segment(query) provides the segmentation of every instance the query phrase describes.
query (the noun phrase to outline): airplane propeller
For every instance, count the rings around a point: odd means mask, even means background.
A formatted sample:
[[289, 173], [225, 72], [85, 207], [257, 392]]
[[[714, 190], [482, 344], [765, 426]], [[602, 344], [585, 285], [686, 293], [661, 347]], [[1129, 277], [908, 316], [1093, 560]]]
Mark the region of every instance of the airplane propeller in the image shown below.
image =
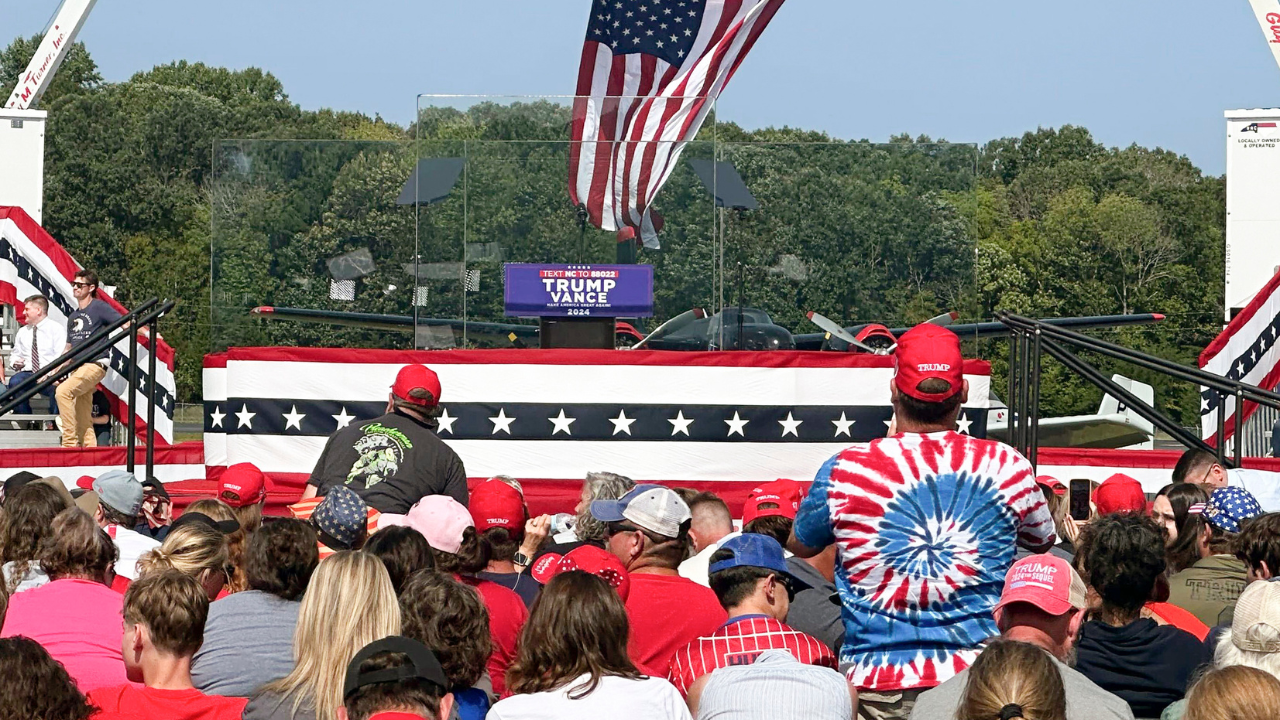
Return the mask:
[[659, 339], [663, 336], [677, 332], [696, 320], [707, 318], [706, 310], [699, 308], [695, 308], [678, 314], [656, 328], [637, 343], [629, 348], [630, 350], [642, 349], [646, 343], [652, 339]]
[[873, 354], [884, 354], [859, 341], [842, 327], [828, 318], [814, 311], [809, 311], [806, 316], [811, 321], [820, 327], [821, 329], [851, 345]]

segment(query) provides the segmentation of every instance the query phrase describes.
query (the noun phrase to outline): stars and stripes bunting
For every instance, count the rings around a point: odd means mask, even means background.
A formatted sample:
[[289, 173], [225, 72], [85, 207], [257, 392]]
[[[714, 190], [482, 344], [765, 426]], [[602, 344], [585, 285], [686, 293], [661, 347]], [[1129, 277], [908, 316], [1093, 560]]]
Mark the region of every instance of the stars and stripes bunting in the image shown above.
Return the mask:
[[[332, 432], [383, 414], [394, 374], [406, 363], [424, 363], [437, 372], [443, 385], [438, 435], [460, 454], [470, 478], [506, 474], [521, 478], [566, 479], [582, 477], [587, 471], [606, 469], [641, 480], [763, 482], [779, 477], [810, 478], [827, 458], [851, 444], [885, 436], [890, 415], [889, 384], [893, 372], [889, 358], [818, 352], [706, 353], [574, 350], [397, 351], [296, 348], [231, 348], [224, 357], [207, 360], [206, 377], [217, 380], [222, 391], [206, 394], [205, 438], [212, 464], [254, 463], [271, 474], [306, 476]], [[985, 433], [990, 366], [978, 360], [965, 365], [972, 401], [963, 411], [960, 430], [979, 437]]]
[[[38, 224], [19, 207], [0, 207], [0, 303], [15, 306], [31, 295], [41, 294], [49, 299], [49, 318], [65, 326], [68, 317], [77, 306], [72, 290], [73, 274], [82, 267]], [[155, 420], [157, 436], [166, 443], [173, 443], [173, 415], [176, 398], [173, 349], [162, 340], [157, 343], [157, 377], [153, 379], [147, 375], [150, 342], [140, 337], [137, 349], [137, 396], [134, 401], [138, 414], [138, 430], [145, 431], [147, 388], [153, 381], [158, 382]], [[101, 383], [111, 401], [113, 415], [123, 423], [128, 423], [128, 399], [129, 341], [127, 336], [110, 349], [107, 371]], [[99, 296], [121, 313], [128, 312], [125, 308], [101, 290]]]
[[584, 205], [592, 224], [610, 232], [627, 227], [638, 228], [646, 247], [657, 247], [661, 220], [651, 209], [653, 200], [674, 169], [686, 142], [693, 139], [722, 91], [784, 0], [596, 0], [593, 4], [579, 70], [573, 114], [568, 186], [573, 204]]
[[[1280, 347], [1277, 342], [1280, 337], [1280, 273], [1269, 281], [1206, 348], [1199, 357], [1199, 365], [1203, 369], [1233, 380], [1237, 380], [1269, 390], [1275, 388], [1280, 381]], [[1217, 443], [1218, 413], [1225, 413], [1224, 433], [1229, 440], [1237, 428], [1257, 410], [1257, 403], [1243, 402], [1243, 413], [1238, 413], [1234, 396], [1228, 396], [1222, 404], [1217, 392], [1201, 387], [1201, 413], [1202, 435], [1211, 445]]]

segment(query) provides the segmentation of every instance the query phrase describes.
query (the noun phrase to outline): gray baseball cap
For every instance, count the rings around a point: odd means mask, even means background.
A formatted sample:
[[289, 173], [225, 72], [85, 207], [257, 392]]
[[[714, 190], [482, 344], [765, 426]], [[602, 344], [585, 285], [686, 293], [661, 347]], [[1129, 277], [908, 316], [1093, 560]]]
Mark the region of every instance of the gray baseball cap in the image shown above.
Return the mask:
[[681, 538], [686, 533], [692, 516], [687, 504], [673, 490], [659, 485], [638, 485], [618, 500], [596, 500], [591, 503], [590, 512], [594, 518], [603, 522], [614, 522], [629, 521], [639, 527], [667, 538]]
[[136, 516], [140, 511], [144, 493], [143, 487], [133, 474], [122, 470], [110, 470], [97, 477], [92, 484], [92, 488], [98, 495], [101, 503], [125, 515]]

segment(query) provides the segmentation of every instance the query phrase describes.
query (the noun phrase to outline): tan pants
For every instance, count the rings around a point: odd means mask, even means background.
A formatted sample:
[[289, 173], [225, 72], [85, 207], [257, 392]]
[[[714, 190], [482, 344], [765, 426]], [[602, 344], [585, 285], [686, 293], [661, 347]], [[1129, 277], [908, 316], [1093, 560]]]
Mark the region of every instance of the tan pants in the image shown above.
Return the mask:
[[858, 720], [908, 720], [917, 698], [925, 690], [908, 690], [884, 693], [867, 690], [860, 690], [857, 711]]
[[96, 437], [92, 419], [92, 400], [95, 389], [105, 375], [105, 369], [97, 363], [89, 362], [80, 367], [58, 385], [55, 393], [59, 408], [59, 414], [62, 425], [62, 447], [96, 447]]

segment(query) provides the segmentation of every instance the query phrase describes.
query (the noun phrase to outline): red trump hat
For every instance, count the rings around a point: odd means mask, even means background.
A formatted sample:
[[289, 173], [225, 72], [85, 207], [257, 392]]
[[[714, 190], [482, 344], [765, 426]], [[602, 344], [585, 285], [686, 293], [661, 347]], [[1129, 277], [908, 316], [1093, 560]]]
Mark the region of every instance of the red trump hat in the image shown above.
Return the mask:
[[1146, 507], [1146, 497], [1141, 485], [1136, 479], [1124, 474], [1116, 473], [1109, 477], [1102, 483], [1098, 487], [1094, 493], [1093, 499], [1099, 515], [1106, 515], [1119, 512], [1144, 512]]
[[[924, 323], [914, 327], [899, 338], [897, 350], [894, 354], [895, 364], [894, 382], [900, 392], [923, 402], [939, 402], [949, 399], [963, 388], [962, 357], [959, 337], [951, 331], [933, 324]], [[936, 393], [921, 392], [919, 385], [927, 379], [936, 379], [946, 381], [950, 387], [945, 391]]]
[[779, 479], [754, 488], [750, 493], [743, 510], [743, 525], [747, 524], [760, 517], [781, 516], [792, 519], [796, 517], [803, 493], [803, 484], [797, 481], [788, 479]]
[[468, 507], [478, 533], [494, 527], [501, 527], [511, 531], [523, 530], [526, 518], [524, 499], [516, 489], [504, 481], [491, 478], [480, 483], [471, 491]]
[[218, 498], [232, 507], [243, 507], [260, 502], [266, 496], [266, 476], [260, 469], [250, 462], [229, 465], [219, 478]]
[[[438, 377], [435, 372], [423, 365], [407, 365], [400, 370], [391, 389], [395, 397], [412, 404], [430, 407], [435, 405], [440, 401], [441, 393], [441, 387]], [[430, 398], [415, 398], [411, 396], [412, 390], [424, 390], [430, 393]]]

